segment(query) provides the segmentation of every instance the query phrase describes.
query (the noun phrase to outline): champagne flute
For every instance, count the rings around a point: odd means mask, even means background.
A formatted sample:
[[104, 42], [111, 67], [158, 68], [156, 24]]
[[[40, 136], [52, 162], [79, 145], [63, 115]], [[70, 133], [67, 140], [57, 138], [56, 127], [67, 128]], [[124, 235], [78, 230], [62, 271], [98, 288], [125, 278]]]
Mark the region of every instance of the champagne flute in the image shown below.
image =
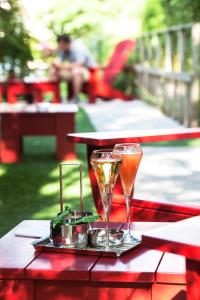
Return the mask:
[[114, 156], [114, 155], [111, 149], [105, 149], [103, 150], [94, 150], [91, 156], [91, 164], [94, 170], [98, 185], [100, 191], [101, 197], [104, 213], [104, 218], [106, 225], [106, 229], [105, 250], [108, 251], [109, 249], [109, 218], [110, 212], [113, 193], [113, 191], [119, 171], [119, 167], [121, 163], [121, 161], [120, 157]]
[[119, 171], [123, 189], [125, 199], [126, 203], [126, 211], [128, 227], [128, 230], [125, 235], [125, 241], [128, 243], [132, 243], [137, 242], [140, 240], [139, 239], [133, 236], [132, 236], [130, 228], [131, 223], [130, 220], [130, 208], [131, 200], [133, 197], [135, 180], [139, 165], [142, 158], [143, 152], [141, 147], [140, 144], [134, 143], [122, 143], [124, 144], [119, 144], [115, 145], [113, 152], [117, 155], [121, 157], [122, 161]]

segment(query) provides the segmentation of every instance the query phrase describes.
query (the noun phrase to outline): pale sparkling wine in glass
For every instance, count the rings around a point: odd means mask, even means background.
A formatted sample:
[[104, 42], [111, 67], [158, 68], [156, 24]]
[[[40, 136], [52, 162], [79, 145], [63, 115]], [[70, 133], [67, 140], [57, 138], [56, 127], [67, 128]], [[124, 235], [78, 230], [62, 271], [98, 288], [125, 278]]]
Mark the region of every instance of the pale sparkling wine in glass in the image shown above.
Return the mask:
[[115, 185], [119, 170], [119, 167], [121, 163], [121, 159], [118, 157], [114, 157], [112, 150], [108, 149], [104, 149], [106, 150], [97, 150], [93, 151], [91, 158], [91, 164], [94, 170], [97, 181], [101, 196], [104, 213], [104, 216], [106, 224], [106, 231], [105, 250], [109, 250], [109, 217], [112, 199], [113, 194], [113, 190]]
[[128, 242], [132, 242], [136, 241], [137, 243], [137, 239], [131, 235], [130, 226], [130, 203], [134, 193], [134, 188], [135, 180], [140, 162], [142, 158], [143, 154], [142, 149], [140, 145], [135, 143], [126, 143], [122, 144], [119, 144], [115, 145], [113, 152], [122, 159], [122, 163], [119, 171], [123, 189], [124, 195], [126, 202], [127, 221], [128, 225], [128, 231], [126, 237], [126, 241]]

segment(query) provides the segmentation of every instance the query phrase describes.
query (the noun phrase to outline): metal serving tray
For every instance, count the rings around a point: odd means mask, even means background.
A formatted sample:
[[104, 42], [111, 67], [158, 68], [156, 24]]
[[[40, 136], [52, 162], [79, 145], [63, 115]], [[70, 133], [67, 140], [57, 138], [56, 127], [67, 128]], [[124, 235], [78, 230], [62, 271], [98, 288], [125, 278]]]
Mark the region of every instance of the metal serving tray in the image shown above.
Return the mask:
[[71, 246], [55, 246], [51, 244], [49, 236], [45, 238], [39, 239], [33, 242], [32, 244], [37, 251], [60, 252], [75, 254], [93, 255], [97, 255], [115, 257], [119, 257], [124, 254], [135, 248], [141, 244], [141, 241], [137, 243], [131, 244], [124, 243], [120, 246], [112, 247], [109, 251], [105, 251], [104, 248], [96, 248], [88, 246], [77, 246], [79, 247]]

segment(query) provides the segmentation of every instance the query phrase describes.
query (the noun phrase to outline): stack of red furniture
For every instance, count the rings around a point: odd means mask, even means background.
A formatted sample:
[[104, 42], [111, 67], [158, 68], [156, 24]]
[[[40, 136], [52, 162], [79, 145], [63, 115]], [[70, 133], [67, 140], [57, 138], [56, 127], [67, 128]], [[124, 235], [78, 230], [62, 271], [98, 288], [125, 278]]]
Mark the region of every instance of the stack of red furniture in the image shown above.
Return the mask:
[[59, 103], [61, 102], [59, 86], [59, 82], [50, 81], [36, 82], [27, 83], [22, 81], [16, 82], [18, 81], [14, 82], [10, 82], [6, 83], [6, 87], [7, 101], [9, 103], [16, 103], [18, 100], [18, 96], [23, 95], [24, 95], [29, 98], [31, 95], [31, 100], [34, 100], [34, 102], [41, 102], [43, 98], [43, 94], [47, 92], [51, 92], [53, 95], [52, 103]]

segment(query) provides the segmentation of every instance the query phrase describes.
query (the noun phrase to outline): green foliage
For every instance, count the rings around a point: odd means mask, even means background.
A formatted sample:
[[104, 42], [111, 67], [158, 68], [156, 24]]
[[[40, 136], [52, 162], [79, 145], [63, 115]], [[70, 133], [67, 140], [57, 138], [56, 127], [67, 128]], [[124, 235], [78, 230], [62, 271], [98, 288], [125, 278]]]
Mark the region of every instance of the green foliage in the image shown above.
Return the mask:
[[165, 23], [164, 19], [165, 19], [163, 8], [161, 4], [161, 0], [153, 0], [149, 1], [147, 0], [143, 16], [142, 24], [142, 28], [144, 32], [151, 31], [165, 27]]
[[200, 1], [198, 0], [152, 0], [150, 1], [146, 0], [146, 6], [143, 17], [142, 27], [145, 32], [167, 27], [170, 26], [179, 24], [199, 22], [200, 20]]
[[86, 43], [96, 56], [98, 63], [106, 63], [107, 59], [116, 43], [121, 40], [127, 38], [132, 38], [139, 32], [139, 20], [143, 6], [144, 0], [139, 1], [127, 0], [125, 4], [122, 0], [89, 0], [85, 1], [79, 0], [73, 0], [73, 4], [70, 0], [58, 0], [54, 2], [50, 11], [41, 13], [41, 15], [48, 15], [46, 25], [52, 32], [55, 40], [55, 35], [65, 32], [70, 33], [75, 38], [80, 38]]
[[160, 0], [161, 5], [163, 6], [163, 10], [165, 14], [165, 22], [167, 26], [179, 24], [184, 23], [188, 23], [199, 22], [200, 20], [200, 1], [198, 0]]
[[52, 225], [54, 229], [57, 226], [63, 225], [65, 220], [65, 218], [67, 218], [71, 213], [70, 207], [69, 206], [65, 206], [65, 207], [64, 211], [58, 214], [57, 217], [56, 216], [53, 220], [52, 218]]
[[2, 65], [3, 69], [9, 68], [10, 69], [16, 70], [22, 74], [26, 71], [26, 62], [32, 59], [31, 51], [29, 44], [29, 36], [24, 26], [18, 0], [8, 0], [0, 2], [0, 62]]

